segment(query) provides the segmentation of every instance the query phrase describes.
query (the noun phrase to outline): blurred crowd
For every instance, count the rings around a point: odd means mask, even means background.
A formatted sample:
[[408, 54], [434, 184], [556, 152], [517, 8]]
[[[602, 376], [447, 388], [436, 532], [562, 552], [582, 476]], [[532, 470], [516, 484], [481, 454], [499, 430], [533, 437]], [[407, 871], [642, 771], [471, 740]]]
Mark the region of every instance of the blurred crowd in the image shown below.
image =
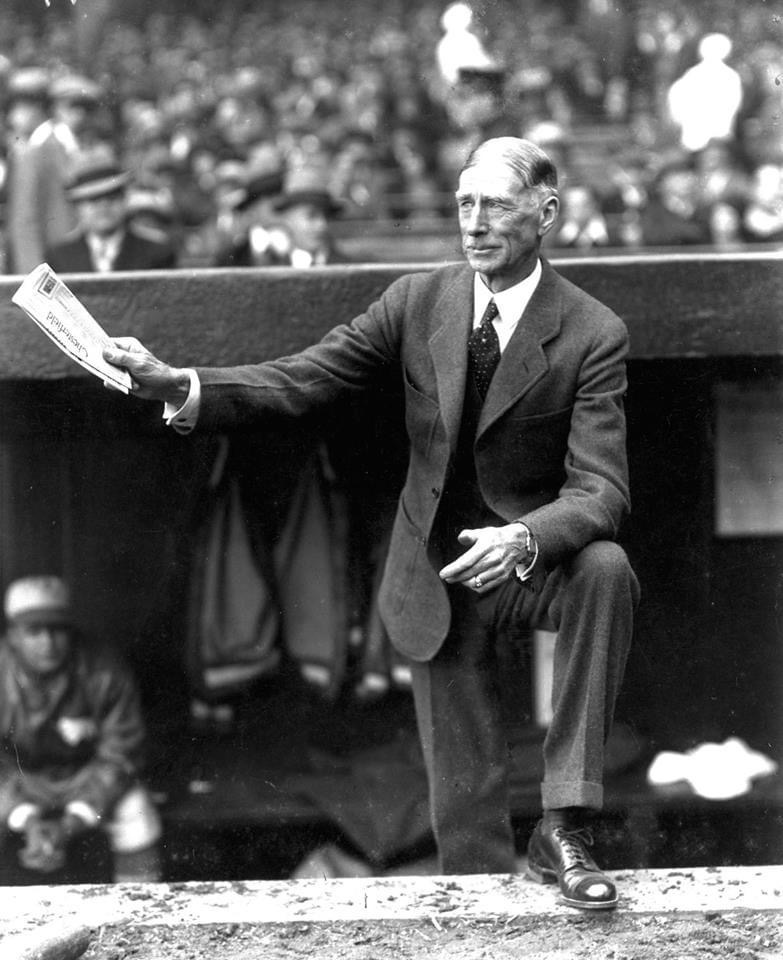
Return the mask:
[[[486, 137], [505, 133], [530, 137], [550, 152], [560, 167], [563, 208], [555, 245], [578, 248], [779, 242], [783, 235], [783, 137], [781, 126], [783, 23], [765, 0], [742, 3], [629, 0], [625, 5], [605, 0], [502, 0], [474, 5], [431, 0], [345, 0], [338, 8], [315, 1], [160, 3], [151, 14], [109, 19], [87, 37], [77, 29], [70, 4], [54, 4], [29, 20], [10, 9], [0, 12], [0, 89], [5, 107], [1, 177], [7, 239], [14, 200], [14, 167], [25, 168], [24, 145], [63, 103], [52, 96], [52, 85], [76, 77], [90, 78], [89, 91], [79, 103], [82, 140], [110, 147], [129, 176], [128, 214], [159, 231], [179, 250], [179, 262], [209, 266], [258, 219], [253, 187], [306, 167], [338, 205], [342, 233], [362, 224], [450, 225], [455, 175], [470, 147]], [[5, 272], [15, 268], [6, 254]]]

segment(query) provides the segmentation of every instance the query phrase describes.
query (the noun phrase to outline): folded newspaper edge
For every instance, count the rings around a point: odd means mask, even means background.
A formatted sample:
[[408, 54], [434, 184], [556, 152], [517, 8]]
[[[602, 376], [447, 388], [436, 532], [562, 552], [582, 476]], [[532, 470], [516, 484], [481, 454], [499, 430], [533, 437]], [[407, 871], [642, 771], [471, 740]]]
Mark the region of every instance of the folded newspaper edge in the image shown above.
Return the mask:
[[131, 379], [127, 372], [105, 361], [102, 354], [105, 347], [112, 347], [112, 341], [104, 330], [67, 286], [46, 263], [41, 263], [28, 274], [11, 298], [62, 351], [88, 371], [126, 394], [130, 393]]

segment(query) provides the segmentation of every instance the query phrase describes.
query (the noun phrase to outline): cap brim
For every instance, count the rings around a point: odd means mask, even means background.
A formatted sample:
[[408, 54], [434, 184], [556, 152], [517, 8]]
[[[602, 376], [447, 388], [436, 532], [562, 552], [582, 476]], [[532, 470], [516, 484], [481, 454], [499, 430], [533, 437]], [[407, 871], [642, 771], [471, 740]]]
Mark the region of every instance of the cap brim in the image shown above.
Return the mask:
[[130, 176], [127, 172], [105, 177], [86, 183], [72, 187], [67, 190], [67, 196], [72, 201], [77, 201], [95, 199], [122, 191], [129, 184]]
[[56, 608], [54, 609], [33, 609], [19, 612], [13, 615], [10, 622], [20, 625], [40, 624], [50, 626], [71, 626], [73, 622], [71, 610]]

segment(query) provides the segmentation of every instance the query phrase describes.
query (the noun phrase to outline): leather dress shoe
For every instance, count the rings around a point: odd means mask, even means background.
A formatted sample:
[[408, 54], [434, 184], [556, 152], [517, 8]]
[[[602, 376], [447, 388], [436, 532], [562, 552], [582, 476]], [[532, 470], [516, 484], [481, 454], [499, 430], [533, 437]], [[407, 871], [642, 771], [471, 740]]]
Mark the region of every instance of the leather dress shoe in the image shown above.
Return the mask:
[[558, 884], [563, 901], [570, 906], [591, 910], [603, 910], [615, 908], [618, 901], [616, 889], [613, 883], [600, 869], [585, 848], [592, 845], [592, 838], [588, 830], [570, 830], [560, 826], [548, 828], [540, 820], [531, 837], [528, 847], [528, 875], [534, 880], [541, 883]]

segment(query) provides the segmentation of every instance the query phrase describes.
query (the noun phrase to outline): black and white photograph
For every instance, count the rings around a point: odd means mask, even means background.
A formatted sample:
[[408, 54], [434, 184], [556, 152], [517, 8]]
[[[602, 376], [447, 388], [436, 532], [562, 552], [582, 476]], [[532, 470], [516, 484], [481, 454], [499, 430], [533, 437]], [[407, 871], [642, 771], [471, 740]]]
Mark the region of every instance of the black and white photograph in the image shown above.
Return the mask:
[[406, 960], [782, 960], [783, 931], [783, 3], [767, 0], [4, 0], [0, 12], [0, 948], [1, 960]]

